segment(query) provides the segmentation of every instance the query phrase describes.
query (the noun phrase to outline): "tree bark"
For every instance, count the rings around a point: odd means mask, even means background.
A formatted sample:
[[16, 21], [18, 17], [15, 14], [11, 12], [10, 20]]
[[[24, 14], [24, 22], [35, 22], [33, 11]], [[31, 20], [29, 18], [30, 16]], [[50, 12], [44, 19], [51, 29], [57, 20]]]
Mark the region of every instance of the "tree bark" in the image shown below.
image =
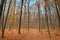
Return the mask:
[[45, 16], [47, 24], [47, 26], [49, 38], [51, 37], [50, 32], [50, 30], [48, 20], [47, 9], [47, 0], [45, 0], [45, 4], [46, 2], [45, 7]]
[[29, 6], [30, 0], [28, 2], [28, 32], [29, 30], [29, 17], [30, 13], [29, 10]]
[[21, 3], [21, 9], [20, 16], [19, 25], [19, 29], [18, 33], [21, 34], [21, 25], [22, 13], [23, 1], [25, 0], [22, 0]]
[[7, 14], [4, 25], [2, 28], [2, 38], [4, 38], [4, 34], [6, 25], [9, 12], [10, 7], [12, 0], [10, 0], [9, 6], [8, 9]]
[[59, 27], [58, 28], [60, 29], [60, 16], [58, 8], [58, 5], [57, 0], [53, 0], [55, 1], [56, 10], [58, 19], [58, 25]]
[[6, 0], [1, 0], [0, 9], [0, 20], [1, 18], [1, 17], [3, 9], [4, 3]]

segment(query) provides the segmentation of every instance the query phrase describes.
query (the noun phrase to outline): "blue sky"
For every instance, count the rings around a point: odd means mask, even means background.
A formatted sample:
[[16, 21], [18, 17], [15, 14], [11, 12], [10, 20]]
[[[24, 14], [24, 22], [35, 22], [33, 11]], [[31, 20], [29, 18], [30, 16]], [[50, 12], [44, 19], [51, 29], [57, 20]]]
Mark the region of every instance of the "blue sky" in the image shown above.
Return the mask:
[[36, 0], [30, 0], [30, 5], [34, 4], [35, 2], [36, 4]]
[[[30, 0], [30, 6], [35, 3], [36, 3], [36, 0]], [[18, 0], [17, 0], [17, 4], [20, 4], [18, 3], [22, 1]]]
[[[30, 5], [29, 3], [30, 7], [37, 2], [35, 1], [37, 0], [30, 0]], [[16, 3], [17, 3], [16, 6], [20, 5], [19, 4], [19, 2], [21, 2], [21, 0], [17, 0]], [[27, 3], [26, 6], [28, 6]], [[27, 0], [27, 1], [28, 1], [29, 0]], [[33, 12], [33, 11], [32, 10], [32, 12]]]

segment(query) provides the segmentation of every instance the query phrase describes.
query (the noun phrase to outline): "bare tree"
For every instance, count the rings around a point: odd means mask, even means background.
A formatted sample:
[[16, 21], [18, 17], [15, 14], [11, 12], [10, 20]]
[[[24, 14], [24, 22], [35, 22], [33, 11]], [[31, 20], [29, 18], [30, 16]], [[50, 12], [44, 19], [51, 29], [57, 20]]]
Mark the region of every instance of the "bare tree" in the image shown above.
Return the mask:
[[19, 26], [19, 31], [18, 31], [20, 35], [21, 33], [21, 25], [22, 13], [23, 1], [25, 0], [21, 0], [21, 8], [20, 15]]
[[25, 0], [24, 3], [24, 20], [25, 22], [25, 18], [26, 10], [26, 1], [28, 0]]
[[1, 17], [3, 9], [4, 3], [7, 1], [5, 0], [1, 0], [0, 9], [0, 20], [1, 18]]
[[45, 15], [47, 26], [49, 38], [50, 36], [51, 38], [50, 33], [50, 32], [48, 20], [48, 16], [47, 12], [48, 14], [47, 9], [47, 0], [45, 0]]
[[29, 8], [30, 0], [28, 0], [28, 32], [29, 30], [29, 17], [30, 13]]
[[5, 20], [4, 25], [2, 28], [2, 38], [4, 38], [4, 35], [6, 24], [9, 12], [10, 7], [12, 0], [10, 0], [9, 7], [8, 8], [7, 15]]
[[37, 0], [38, 12], [39, 24], [39, 33], [41, 31], [40, 28], [40, 0]]
[[4, 23], [4, 14], [6, 6], [6, 1], [8, 0], [3, 0], [5, 1], [1, 0], [1, 2], [4, 2], [0, 4], [0, 16], [2, 27]]
[[60, 14], [58, 8], [59, 8], [57, 0], [54, 0], [54, 2], [56, 9], [58, 20], [58, 24], [60, 30]]
[[6, 4], [7, 0], [5, 0], [4, 3], [4, 4], [2, 12], [1, 20], [2, 22], [2, 27], [4, 23], [4, 14], [6, 6]]

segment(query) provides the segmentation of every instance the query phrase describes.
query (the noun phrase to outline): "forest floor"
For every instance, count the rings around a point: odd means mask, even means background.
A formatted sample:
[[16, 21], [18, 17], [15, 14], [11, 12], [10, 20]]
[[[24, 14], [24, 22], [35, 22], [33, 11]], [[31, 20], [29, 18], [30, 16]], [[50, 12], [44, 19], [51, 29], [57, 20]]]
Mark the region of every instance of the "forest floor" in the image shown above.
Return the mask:
[[[57, 31], [56, 33], [56, 30], [54, 30], [50, 32], [51, 34], [51, 38], [49, 38], [48, 33], [46, 30], [42, 30], [42, 33], [37, 30], [39, 29], [30, 29], [30, 31], [27, 31], [27, 29], [23, 29], [21, 30], [21, 34], [18, 34], [18, 30], [14, 29], [11, 31], [10, 32], [7, 28], [5, 31], [5, 38], [1, 38], [0, 36], [0, 40], [60, 40], [60, 36], [57, 34], [56, 36]], [[1, 33], [1, 30], [0, 32]], [[0, 35], [1, 37], [1, 34]]]

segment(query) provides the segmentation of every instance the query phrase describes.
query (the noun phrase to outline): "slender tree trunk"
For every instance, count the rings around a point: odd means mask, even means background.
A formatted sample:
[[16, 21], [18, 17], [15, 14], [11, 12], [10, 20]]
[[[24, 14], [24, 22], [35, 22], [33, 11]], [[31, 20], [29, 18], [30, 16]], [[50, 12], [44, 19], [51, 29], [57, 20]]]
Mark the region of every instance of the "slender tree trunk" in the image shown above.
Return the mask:
[[38, 12], [39, 24], [39, 33], [41, 31], [40, 28], [40, 4], [38, 4]]
[[2, 15], [1, 18], [2, 16], [1, 22], [2, 20], [2, 27], [4, 23], [4, 14], [6, 6], [6, 2], [7, 0], [4, 1], [4, 4], [3, 8], [4, 8], [2, 11]]
[[51, 29], [53, 29], [54, 25], [53, 27], [53, 20], [52, 22], [53, 17], [52, 19], [51, 8], [49, 0], [47, 6], [48, 7], [49, 19]]
[[39, 26], [39, 32], [43, 32], [40, 30], [40, 1], [37, 1], [38, 10], [38, 14]]
[[47, 8], [47, 0], [45, 0], [45, 4], [46, 2], [45, 7], [45, 16], [47, 24], [48, 33], [49, 37], [51, 37], [50, 34], [50, 32], [48, 20], [47, 10], [46, 6]]
[[[2, 20], [1, 18], [2, 22], [2, 32], [3, 32], [4, 20], [4, 14], [6, 6], [6, 1], [8, 0], [5, 0], [4, 3], [4, 8], [3, 6], [4, 9], [2, 11]], [[3, 37], [3, 34], [2, 35]]]
[[25, 0], [24, 3], [24, 25], [25, 27], [25, 23], [26, 19], [25, 21], [26, 15], [26, 1], [28, 0]]
[[37, 0], [38, 11], [38, 15], [39, 25], [39, 33], [40, 31], [42, 35], [42, 30], [40, 29], [42, 29], [40, 24], [41, 22], [41, 16], [40, 12], [41, 14], [40, 7], [40, 0]]
[[1, 18], [1, 17], [3, 9], [4, 3], [6, 0], [1, 0], [0, 9], [0, 20]]
[[19, 26], [19, 31], [18, 31], [20, 35], [21, 33], [21, 25], [22, 13], [23, 1], [25, 0], [21, 0], [21, 10], [20, 15]]
[[[6, 0], [2, 1], [4, 0], [1, 0], [0, 9], [0, 18], [1, 20], [0, 21], [3, 27], [4, 21], [4, 15], [6, 4]], [[2, 2], [3, 2], [3, 3], [2, 4]], [[3, 10], [3, 8], [4, 8], [4, 9]]]
[[7, 14], [4, 25], [2, 28], [2, 38], [4, 38], [4, 34], [7, 21], [8, 16], [11, 3], [12, 0], [10, 0], [9, 6], [8, 9]]
[[[45, 15], [45, 16], [47, 24], [48, 34], [50, 38], [50, 32], [48, 20], [48, 16], [46, 12]], [[46, 9], [45, 8], [45, 10], [46, 10]]]
[[55, 1], [56, 10], [58, 19], [58, 23], [59, 29], [60, 31], [60, 16], [58, 8], [58, 5], [57, 0], [53, 0]]
[[29, 10], [29, 6], [30, 0], [28, 0], [28, 32], [29, 30], [29, 17], [30, 13]]

